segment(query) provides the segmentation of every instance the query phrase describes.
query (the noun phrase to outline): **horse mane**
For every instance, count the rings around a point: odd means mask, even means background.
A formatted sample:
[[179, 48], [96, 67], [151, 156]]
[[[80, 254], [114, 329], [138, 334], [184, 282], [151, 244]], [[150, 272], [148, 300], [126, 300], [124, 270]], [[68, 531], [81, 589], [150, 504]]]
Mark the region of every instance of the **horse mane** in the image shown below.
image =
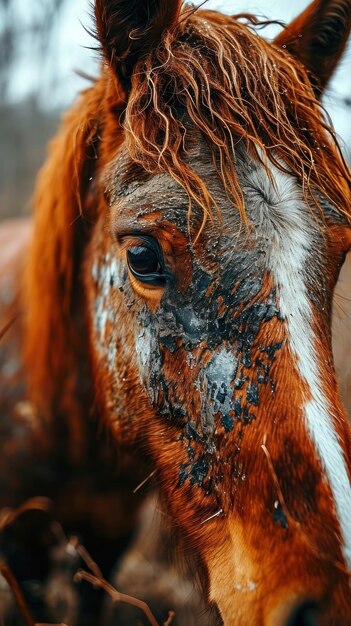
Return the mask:
[[[96, 217], [93, 210], [89, 213], [88, 190], [97, 168], [100, 139], [99, 134], [105, 118], [104, 109], [109, 101], [107, 80], [103, 77], [81, 94], [76, 104], [65, 116], [59, 133], [50, 144], [47, 161], [39, 172], [34, 199], [35, 215], [34, 233], [24, 277], [23, 302], [25, 332], [24, 343], [24, 361], [27, 372], [29, 394], [43, 418], [51, 416], [53, 409], [67, 418], [67, 427], [74, 434], [72, 439], [81, 445], [81, 433], [79, 417], [83, 409], [74, 399], [79, 385], [77, 365], [77, 358], [82, 358], [81, 327], [84, 322], [84, 314], [81, 319], [76, 311], [83, 309], [85, 303], [80, 282], [83, 250]], [[114, 143], [118, 145], [117, 132], [112, 132]], [[114, 104], [117, 95], [114, 87]]]
[[84, 295], [81, 285], [82, 255], [98, 212], [98, 204], [87, 199], [91, 179], [113, 158], [124, 138], [131, 158], [148, 172], [167, 171], [187, 192], [190, 200], [202, 206], [204, 221], [219, 209], [204, 182], [191, 168], [186, 157], [191, 148], [193, 128], [201, 131], [211, 151], [214, 166], [235, 209], [246, 219], [245, 207], [235, 167], [236, 146], [243, 143], [251, 154], [260, 160], [269, 174], [269, 162], [294, 174], [301, 183], [306, 198], [317, 191], [325, 194], [335, 207], [348, 218], [347, 205], [350, 201], [350, 175], [334, 139], [334, 135], [301, 65], [277, 46], [269, 44], [254, 33], [255, 18], [247, 16], [228, 17], [212, 11], [191, 11], [185, 6], [176, 25], [165, 32], [159, 45], [136, 63], [130, 84], [128, 100], [114, 70], [105, 64], [101, 79], [84, 93], [66, 117], [59, 134], [51, 145], [48, 159], [39, 176], [35, 200], [35, 229], [25, 277], [24, 306], [26, 317], [25, 358], [31, 394], [42, 413], [49, 414], [58, 405], [72, 422], [74, 430], [71, 402], [78, 384], [77, 359], [82, 358], [81, 319], [84, 314]]

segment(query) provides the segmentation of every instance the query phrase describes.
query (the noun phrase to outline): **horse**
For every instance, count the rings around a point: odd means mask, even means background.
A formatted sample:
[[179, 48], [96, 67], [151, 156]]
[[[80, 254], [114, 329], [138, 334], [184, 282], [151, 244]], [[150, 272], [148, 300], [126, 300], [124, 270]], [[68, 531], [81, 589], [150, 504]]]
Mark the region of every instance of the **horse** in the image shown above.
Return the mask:
[[[55, 515], [67, 532], [79, 532], [99, 564], [109, 572], [131, 541], [145, 491], [136, 487], [150, 479], [158, 489], [170, 536], [177, 536], [202, 585], [204, 602], [218, 608], [213, 623], [229, 626], [346, 626], [351, 624], [351, 430], [338, 386], [332, 354], [332, 304], [335, 285], [351, 243], [350, 174], [320, 100], [345, 48], [351, 26], [350, 0], [315, 0], [271, 42], [258, 35], [259, 20], [248, 14], [231, 16], [170, 0], [94, 0], [96, 37], [102, 58], [101, 73], [65, 117], [36, 183], [33, 226], [5, 225], [14, 242], [2, 270], [3, 370], [1, 505], [13, 507], [33, 495], [51, 496]], [[19, 536], [10, 528], [4, 550], [18, 578], [25, 581], [27, 573], [16, 572], [13, 543]], [[33, 527], [38, 535], [38, 516], [23, 529], [26, 555], [32, 550]], [[40, 535], [41, 557], [34, 558], [37, 579], [47, 570], [47, 558]], [[194, 625], [203, 618], [193, 614]]]

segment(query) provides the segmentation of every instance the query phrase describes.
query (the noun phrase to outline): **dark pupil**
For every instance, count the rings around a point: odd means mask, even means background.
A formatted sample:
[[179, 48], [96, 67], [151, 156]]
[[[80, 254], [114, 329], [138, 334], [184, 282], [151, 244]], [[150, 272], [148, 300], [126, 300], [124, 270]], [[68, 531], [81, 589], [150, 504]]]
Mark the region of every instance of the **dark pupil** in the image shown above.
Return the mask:
[[131, 268], [135, 273], [143, 275], [152, 274], [158, 273], [160, 268], [158, 258], [156, 252], [150, 248], [145, 246], [136, 246], [129, 249], [127, 254], [128, 256], [128, 262]]

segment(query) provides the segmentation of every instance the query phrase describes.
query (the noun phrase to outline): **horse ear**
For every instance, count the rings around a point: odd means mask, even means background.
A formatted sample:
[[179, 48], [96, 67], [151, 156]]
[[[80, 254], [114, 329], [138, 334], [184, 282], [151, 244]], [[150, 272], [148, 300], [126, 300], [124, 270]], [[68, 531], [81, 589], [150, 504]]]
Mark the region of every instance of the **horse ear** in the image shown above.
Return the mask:
[[275, 44], [285, 48], [294, 56], [300, 60], [308, 71], [315, 93], [319, 96], [324, 90], [345, 48], [351, 27], [351, 0], [314, 0], [310, 6], [279, 34], [275, 40]]
[[136, 62], [158, 45], [164, 31], [176, 25], [179, 16], [182, 0], [95, 0], [95, 12], [97, 36], [101, 44], [104, 56], [117, 74], [124, 88], [128, 87], [131, 75]]

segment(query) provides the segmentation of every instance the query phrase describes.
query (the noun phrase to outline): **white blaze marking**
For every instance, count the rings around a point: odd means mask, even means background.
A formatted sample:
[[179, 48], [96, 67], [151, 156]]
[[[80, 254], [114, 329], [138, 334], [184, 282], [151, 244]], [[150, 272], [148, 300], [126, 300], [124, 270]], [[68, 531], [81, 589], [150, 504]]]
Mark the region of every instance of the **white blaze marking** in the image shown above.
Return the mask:
[[276, 284], [280, 299], [280, 309], [287, 321], [290, 349], [296, 358], [300, 374], [305, 380], [310, 390], [311, 400], [306, 399], [305, 414], [307, 428], [325, 471], [334, 498], [336, 511], [343, 539], [342, 551], [347, 565], [351, 569], [351, 488], [343, 451], [338, 436], [333, 426], [331, 410], [320, 383], [320, 375], [313, 331], [311, 325], [312, 311], [304, 279], [304, 271], [310, 252], [314, 245], [313, 234], [317, 227], [304, 203], [299, 189], [293, 178], [279, 171], [272, 166], [271, 168], [276, 184], [276, 191], [272, 187], [263, 168], [248, 175], [254, 189], [260, 189], [273, 205], [261, 206], [263, 222], [268, 220], [267, 231], [269, 238], [268, 262]]

